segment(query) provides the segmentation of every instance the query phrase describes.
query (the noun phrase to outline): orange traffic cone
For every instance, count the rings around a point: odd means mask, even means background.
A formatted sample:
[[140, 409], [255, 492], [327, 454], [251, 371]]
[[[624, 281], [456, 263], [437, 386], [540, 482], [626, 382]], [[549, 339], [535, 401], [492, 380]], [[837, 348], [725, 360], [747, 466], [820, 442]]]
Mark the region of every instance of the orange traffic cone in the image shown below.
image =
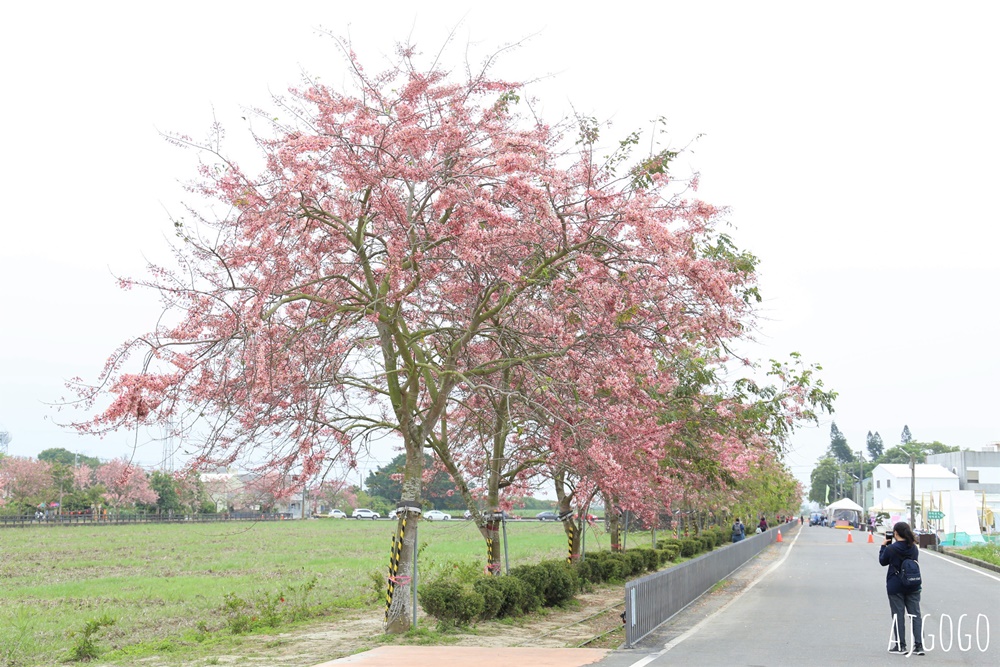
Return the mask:
[[867, 543], [868, 542], [870, 544], [874, 543], [873, 536], [874, 535], [870, 532], [869, 531]]
[[776, 541], [780, 543], [784, 541], [783, 540], [782, 535], [780, 530], [777, 531], [777, 536]]
[[847, 537], [847, 543], [853, 543], [852, 533], [853, 532], [849, 531]]

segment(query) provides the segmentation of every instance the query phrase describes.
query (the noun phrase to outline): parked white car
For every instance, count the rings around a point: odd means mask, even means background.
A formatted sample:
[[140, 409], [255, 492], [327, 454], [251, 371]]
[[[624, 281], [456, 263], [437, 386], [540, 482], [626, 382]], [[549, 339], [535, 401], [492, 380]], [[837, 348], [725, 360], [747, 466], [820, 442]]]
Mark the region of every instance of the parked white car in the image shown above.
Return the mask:
[[353, 510], [352, 514], [352, 518], [359, 519], [368, 519], [375, 520], [380, 518], [380, 514], [370, 509], [364, 508], [358, 508]]
[[424, 518], [431, 521], [444, 520], [449, 520], [452, 518], [450, 514], [437, 510], [431, 510], [423, 513]]
[[346, 513], [339, 509], [332, 509], [327, 515], [328, 518], [336, 518], [341, 519], [347, 517]]

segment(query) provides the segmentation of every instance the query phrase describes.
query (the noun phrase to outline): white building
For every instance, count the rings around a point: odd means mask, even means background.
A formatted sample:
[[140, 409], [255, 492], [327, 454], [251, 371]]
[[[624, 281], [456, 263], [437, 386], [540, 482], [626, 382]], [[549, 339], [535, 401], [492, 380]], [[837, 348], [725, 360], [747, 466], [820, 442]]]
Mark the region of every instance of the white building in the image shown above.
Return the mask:
[[973, 492], [975, 497], [975, 505], [980, 524], [987, 532], [996, 532], [1000, 527], [1000, 443], [993, 443], [983, 447], [978, 451], [965, 450], [956, 452], [928, 455], [927, 462], [941, 465], [955, 473], [959, 479], [960, 489]]
[[961, 489], [992, 494], [1000, 493], [1000, 444], [993, 444], [982, 448], [981, 451], [962, 451], [928, 455], [927, 462], [940, 465], [958, 475]]
[[215, 503], [217, 512], [227, 512], [239, 505], [239, 499], [244, 487], [244, 482], [239, 474], [225, 469], [221, 469], [216, 472], [210, 473], [201, 473], [200, 478], [211, 501]]
[[[884, 501], [896, 499], [908, 505], [911, 494], [911, 467], [907, 464], [880, 464], [873, 469], [872, 477], [874, 484], [874, 505], [878, 506]], [[915, 464], [915, 496], [918, 504], [923, 492], [960, 490], [959, 479], [957, 474], [938, 464]]]

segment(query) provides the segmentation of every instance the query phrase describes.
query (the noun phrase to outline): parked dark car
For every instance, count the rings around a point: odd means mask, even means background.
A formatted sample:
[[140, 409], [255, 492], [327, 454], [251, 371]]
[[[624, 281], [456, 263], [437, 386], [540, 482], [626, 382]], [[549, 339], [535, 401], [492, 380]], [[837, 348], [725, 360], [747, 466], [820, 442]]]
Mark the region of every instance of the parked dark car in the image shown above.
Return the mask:
[[552, 511], [543, 511], [538, 513], [535, 518], [539, 521], [558, 521], [559, 519], [558, 514]]

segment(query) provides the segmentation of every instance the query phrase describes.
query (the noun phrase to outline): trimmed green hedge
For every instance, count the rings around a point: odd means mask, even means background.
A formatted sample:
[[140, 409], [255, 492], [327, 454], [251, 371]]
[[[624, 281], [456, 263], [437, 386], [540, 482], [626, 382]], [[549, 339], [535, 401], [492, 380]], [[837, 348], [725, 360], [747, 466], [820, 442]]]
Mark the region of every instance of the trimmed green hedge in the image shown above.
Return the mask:
[[472, 581], [460, 581], [453, 576], [422, 584], [418, 597], [424, 610], [445, 625], [466, 625], [476, 620], [500, 619], [524, 614], [541, 607], [562, 606], [574, 598], [584, 585], [622, 582], [641, 576], [681, 557], [692, 557], [727, 541], [728, 537], [722, 530], [706, 529], [700, 536], [680, 539], [669, 538], [658, 540], [655, 549], [647, 547], [630, 549], [624, 552], [600, 551], [586, 554], [585, 558], [572, 564], [553, 560], [512, 568], [508, 576], [476, 576]]
[[484, 597], [484, 610], [479, 618], [486, 620], [493, 618], [504, 618], [518, 616], [532, 610], [533, 595], [527, 584], [518, 577], [510, 576], [492, 576], [478, 578], [473, 584], [474, 589]]
[[658, 551], [663, 554], [662, 563], [675, 561], [680, 557], [681, 549], [679, 544], [675, 545], [671, 544], [659, 548]]
[[529, 588], [534, 602], [533, 607], [542, 606], [550, 607], [563, 605], [574, 597], [579, 588], [578, 576], [571, 566], [563, 562], [550, 560], [534, 565], [519, 566], [510, 570], [510, 576], [520, 578]]
[[702, 546], [700, 542], [696, 541], [692, 538], [685, 538], [680, 540], [681, 554], [684, 557], [692, 557], [702, 550]]
[[665, 538], [663, 539], [657, 540], [657, 548], [661, 549], [673, 546], [673, 547], [677, 547], [679, 553], [680, 551], [681, 540], [674, 538]]
[[439, 623], [465, 626], [475, 619], [481, 616], [485, 609], [484, 595], [475, 590], [474, 586], [452, 580], [444, 579], [419, 587], [418, 598], [424, 610], [429, 614], [438, 619]]

